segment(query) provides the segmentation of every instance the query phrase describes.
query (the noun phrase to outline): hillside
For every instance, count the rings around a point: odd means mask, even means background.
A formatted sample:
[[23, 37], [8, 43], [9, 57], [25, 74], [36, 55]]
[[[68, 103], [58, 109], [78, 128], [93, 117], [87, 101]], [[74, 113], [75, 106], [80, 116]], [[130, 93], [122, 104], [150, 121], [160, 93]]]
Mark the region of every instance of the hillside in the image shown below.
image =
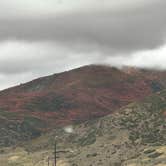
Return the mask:
[[65, 72], [37, 79], [32, 81], [0, 92], [0, 146], [9, 146], [14, 143], [14, 144], [20, 140], [25, 140], [40, 136], [42, 132], [46, 132], [53, 128], [65, 126], [71, 124], [75, 124], [105, 116], [106, 115], [114, 113], [114, 111], [134, 101], [138, 101], [151, 94], [159, 91], [166, 87], [166, 72], [145, 70], [133, 68], [128, 68], [118, 69], [106, 66], [91, 65]]
[[77, 125], [72, 126], [74, 132], [70, 133], [66, 133], [62, 127], [29, 142], [24, 143], [21, 148], [17, 147], [12, 149], [1, 149], [1, 155], [3, 156], [0, 160], [1, 166], [31, 166], [35, 163], [36, 166], [48, 166], [48, 157], [51, 165], [53, 162], [54, 139], [56, 138], [57, 146], [57, 154], [58, 166], [99, 166], [97, 165], [106, 166], [166, 166], [166, 90], [164, 90], [142, 100], [141, 101], [132, 103], [117, 111], [113, 114], [95, 120], [91, 120]]

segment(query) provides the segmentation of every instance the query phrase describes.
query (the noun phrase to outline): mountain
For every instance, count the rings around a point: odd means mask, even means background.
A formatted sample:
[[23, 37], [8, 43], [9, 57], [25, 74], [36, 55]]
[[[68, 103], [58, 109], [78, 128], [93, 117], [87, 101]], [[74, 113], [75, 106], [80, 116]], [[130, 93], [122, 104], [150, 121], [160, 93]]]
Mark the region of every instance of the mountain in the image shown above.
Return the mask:
[[19, 140], [25, 140], [40, 136], [42, 132], [46, 132], [54, 128], [62, 127], [67, 125], [80, 123], [89, 120], [93, 120], [97, 118], [112, 114], [117, 110], [127, 105], [132, 102], [139, 101], [152, 94], [160, 91], [166, 87], [166, 72], [146, 70], [126, 67], [121, 69], [119, 69], [107, 66], [91, 65], [68, 71], [37, 79], [25, 84], [10, 88], [0, 92], [0, 146], [9, 146], [16, 143]]
[[57, 144], [57, 166], [134, 166], [166, 166], [166, 90], [163, 90], [143, 99], [138, 102], [134, 102], [114, 112], [116, 113], [97, 119], [86, 121], [87, 122], [67, 127], [73, 129], [72, 132], [65, 132], [64, 128], [59, 128], [38, 138], [28, 142], [25, 142], [21, 147], [16, 147], [12, 149], [1, 149], [2, 158], [0, 158], [0, 163], [4, 166], [15, 165], [19, 166], [23, 165], [34, 166], [34, 162], [36, 166], [47, 166], [49, 160], [49, 164], [52, 165], [54, 160], [53, 152], [55, 139]]

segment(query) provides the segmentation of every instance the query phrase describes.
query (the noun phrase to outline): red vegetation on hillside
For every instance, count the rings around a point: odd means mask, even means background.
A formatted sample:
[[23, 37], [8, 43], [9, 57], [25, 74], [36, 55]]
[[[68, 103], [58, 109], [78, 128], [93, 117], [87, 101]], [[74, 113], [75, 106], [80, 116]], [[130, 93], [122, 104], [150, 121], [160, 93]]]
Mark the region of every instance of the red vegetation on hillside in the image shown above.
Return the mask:
[[46, 122], [51, 125], [66, 125], [70, 124], [74, 122], [79, 122], [104, 116], [112, 113], [116, 110], [134, 101], [140, 100], [149, 95], [153, 93], [161, 90], [166, 87], [166, 83], [164, 81], [166, 77], [166, 72], [140, 70], [129, 68], [125, 68], [121, 70], [115, 68], [104, 66], [95, 66], [87, 66], [66, 72], [50, 76], [37, 79], [25, 84], [5, 90], [0, 92], [0, 109], [11, 112], [14, 112], [18, 114], [18, 120], [24, 119], [24, 117], [29, 116], [36, 117]]

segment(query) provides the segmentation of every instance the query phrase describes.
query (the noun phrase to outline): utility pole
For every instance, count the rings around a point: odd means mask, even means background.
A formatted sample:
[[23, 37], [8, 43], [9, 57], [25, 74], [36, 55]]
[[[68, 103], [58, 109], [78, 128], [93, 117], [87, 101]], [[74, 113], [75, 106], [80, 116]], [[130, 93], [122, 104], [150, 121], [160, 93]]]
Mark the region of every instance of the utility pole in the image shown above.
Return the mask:
[[50, 158], [48, 156], [48, 166], [50, 166]]
[[57, 166], [57, 143], [55, 138], [54, 151], [54, 165]]

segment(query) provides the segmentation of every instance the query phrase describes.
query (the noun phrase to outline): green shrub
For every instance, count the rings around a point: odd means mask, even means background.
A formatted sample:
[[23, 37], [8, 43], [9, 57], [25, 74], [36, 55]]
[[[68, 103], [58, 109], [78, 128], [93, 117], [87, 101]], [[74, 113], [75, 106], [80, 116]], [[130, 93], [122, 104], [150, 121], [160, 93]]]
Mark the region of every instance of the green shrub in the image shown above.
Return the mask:
[[148, 156], [150, 158], [156, 158], [162, 155], [163, 153], [156, 152]]

